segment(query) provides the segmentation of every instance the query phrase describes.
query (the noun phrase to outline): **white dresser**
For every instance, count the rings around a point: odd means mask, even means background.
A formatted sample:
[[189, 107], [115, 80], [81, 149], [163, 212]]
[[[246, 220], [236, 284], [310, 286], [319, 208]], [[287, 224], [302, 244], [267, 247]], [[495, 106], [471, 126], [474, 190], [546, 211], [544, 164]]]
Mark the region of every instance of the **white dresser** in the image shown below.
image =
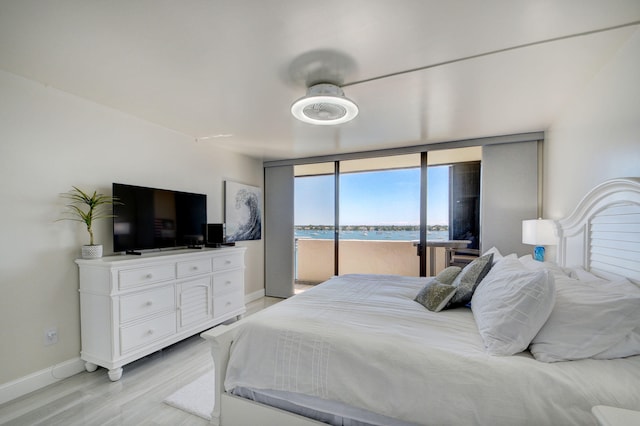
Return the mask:
[[109, 378], [113, 381], [119, 380], [122, 374], [122, 366], [190, 336], [210, 328], [234, 317], [239, 317], [245, 312], [244, 299], [244, 248], [233, 247], [213, 249], [168, 251], [138, 256], [132, 255], [107, 257], [90, 260], [78, 259], [80, 282], [82, 358], [88, 371], [93, 371], [99, 366], [109, 369]]

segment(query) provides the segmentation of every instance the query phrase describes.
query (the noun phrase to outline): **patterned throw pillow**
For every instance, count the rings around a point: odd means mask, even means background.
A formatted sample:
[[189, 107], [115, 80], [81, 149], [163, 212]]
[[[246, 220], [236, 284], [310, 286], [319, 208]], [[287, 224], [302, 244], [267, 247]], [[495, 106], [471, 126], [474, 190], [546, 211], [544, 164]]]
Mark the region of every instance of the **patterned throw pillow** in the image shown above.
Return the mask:
[[465, 306], [471, 301], [473, 294], [477, 286], [487, 274], [492, 267], [493, 253], [490, 253], [482, 256], [476, 259], [464, 267], [464, 268], [457, 276], [451, 285], [457, 288], [455, 295], [450, 302], [448, 308], [458, 306]]
[[437, 280], [441, 283], [446, 284], [452, 284], [455, 279], [462, 270], [462, 268], [455, 266], [451, 266], [446, 268], [438, 274], [435, 278]]
[[438, 312], [445, 308], [449, 301], [453, 298], [456, 293], [456, 287], [441, 282], [435, 278], [429, 281], [420, 291], [414, 300], [433, 312]]

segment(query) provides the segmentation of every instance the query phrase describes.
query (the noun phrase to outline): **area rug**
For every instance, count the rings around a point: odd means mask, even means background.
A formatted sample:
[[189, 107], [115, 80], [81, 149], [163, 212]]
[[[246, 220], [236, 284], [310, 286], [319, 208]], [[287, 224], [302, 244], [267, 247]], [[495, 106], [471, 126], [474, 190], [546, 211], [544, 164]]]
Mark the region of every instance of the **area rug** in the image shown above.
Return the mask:
[[199, 378], [187, 385], [179, 389], [164, 400], [165, 403], [174, 407], [203, 418], [207, 420], [211, 420], [211, 413], [214, 407], [214, 372], [212, 370]]

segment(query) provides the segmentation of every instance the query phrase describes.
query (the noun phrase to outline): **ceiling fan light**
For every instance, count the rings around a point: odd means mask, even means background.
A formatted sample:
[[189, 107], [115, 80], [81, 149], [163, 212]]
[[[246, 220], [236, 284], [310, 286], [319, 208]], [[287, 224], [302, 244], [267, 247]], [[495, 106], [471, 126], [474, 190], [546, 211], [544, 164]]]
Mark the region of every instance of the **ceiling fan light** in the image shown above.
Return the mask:
[[359, 111], [357, 105], [351, 100], [344, 96], [343, 90], [337, 85], [323, 83], [314, 85], [308, 88], [306, 96], [303, 97], [294, 102], [291, 108], [292, 115], [301, 121], [312, 124], [321, 125], [334, 125], [344, 123], [350, 121], [357, 116]]

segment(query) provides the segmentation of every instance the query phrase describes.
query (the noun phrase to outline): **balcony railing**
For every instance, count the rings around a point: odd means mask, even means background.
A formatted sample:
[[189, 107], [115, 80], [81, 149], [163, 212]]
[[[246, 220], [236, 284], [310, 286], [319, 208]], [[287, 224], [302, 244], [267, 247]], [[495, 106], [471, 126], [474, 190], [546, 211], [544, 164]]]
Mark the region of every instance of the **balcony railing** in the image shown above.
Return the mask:
[[[340, 275], [352, 273], [383, 274], [395, 274], [407, 276], [419, 276], [419, 259], [416, 248], [411, 241], [365, 240], [339, 240], [339, 271]], [[324, 281], [334, 275], [334, 239], [296, 239], [295, 250], [295, 276], [296, 282], [317, 283]], [[446, 254], [444, 247], [435, 247], [435, 272], [437, 273], [445, 268]], [[427, 255], [427, 271], [430, 270], [429, 260]]]

